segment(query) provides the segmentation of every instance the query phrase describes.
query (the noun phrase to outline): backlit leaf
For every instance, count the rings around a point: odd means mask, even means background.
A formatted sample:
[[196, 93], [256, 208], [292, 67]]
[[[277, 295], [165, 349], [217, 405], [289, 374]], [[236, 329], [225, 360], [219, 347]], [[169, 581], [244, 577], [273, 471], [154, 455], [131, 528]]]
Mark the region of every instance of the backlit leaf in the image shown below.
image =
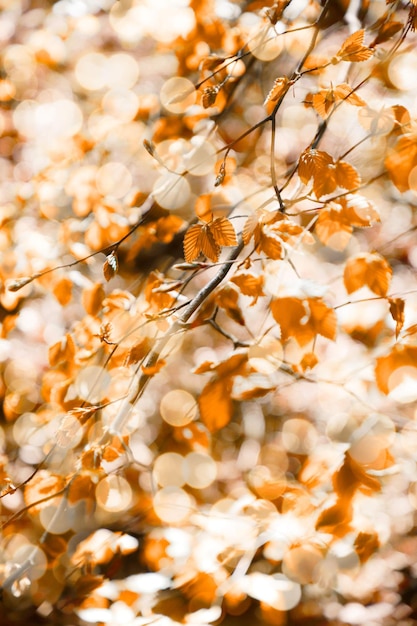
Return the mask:
[[375, 293], [380, 296], [386, 296], [389, 288], [392, 272], [392, 270], [385, 258], [377, 254], [368, 254], [361, 254], [348, 260], [345, 266], [344, 275], [344, 281], [345, 287], [348, 293], [352, 293], [365, 286]]
[[214, 221], [209, 223], [208, 227], [216, 243], [220, 246], [233, 246], [237, 244], [236, 234], [233, 225], [227, 218], [223, 217], [218, 217]]
[[248, 273], [239, 273], [241, 274], [236, 274], [231, 278], [231, 282], [235, 283], [238, 287], [243, 295], [249, 296], [253, 298], [252, 305], [253, 305], [257, 302], [258, 298], [265, 295], [263, 291], [264, 278], [262, 275], [258, 276]]
[[198, 401], [201, 419], [210, 432], [214, 432], [222, 428], [228, 424], [232, 418], [233, 414], [234, 405], [230, 396], [232, 388], [232, 379], [228, 377], [225, 378], [215, 379], [207, 383], [200, 395]]
[[345, 41], [339, 50], [335, 59], [351, 62], [361, 62], [370, 58], [373, 54], [373, 49], [363, 45], [365, 30], [361, 29], [350, 35]]

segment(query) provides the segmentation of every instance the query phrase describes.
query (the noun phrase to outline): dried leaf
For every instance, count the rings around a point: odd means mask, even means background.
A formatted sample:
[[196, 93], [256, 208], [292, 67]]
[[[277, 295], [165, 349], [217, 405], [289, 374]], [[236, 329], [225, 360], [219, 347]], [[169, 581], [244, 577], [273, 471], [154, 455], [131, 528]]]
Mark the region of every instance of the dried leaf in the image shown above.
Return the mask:
[[218, 94], [218, 88], [211, 86], [212, 87], [207, 87], [203, 90], [202, 99], [203, 108], [207, 109], [214, 105]]
[[380, 544], [379, 539], [377, 533], [373, 532], [359, 532], [355, 540], [354, 544], [354, 548], [362, 565], [364, 563], [378, 550]]
[[333, 158], [326, 152], [314, 149], [309, 149], [301, 154], [299, 162], [298, 173], [301, 180], [304, 184], [307, 184], [311, 178], [325, 176], [327, 170], [329, 165], [333, 165]]
[[352, 226], [343, 214], [339, 207], [330, 206], [321, 210], [314, 228], [314, 232], [322, 243], [338, 251], [344, 250], [350, 240], [353, 230]]
[[197, 259], [201, 253], [213, 262], [217, 262], [221, 251], [220, 246], [215, 242], [214, 238], [207, 225], [197, 224], [190, 227], [185, 234], [183, 246], [184, 246], [184, 257], [186, 262], [191, 262]]
[[404, 324], [405, 314], [404, 315], [405, 301], [401, 298], [389, 298], [388, 300], [390, 304], [390, 312], [393, 318], [396, 323], [396, 327], [395, 334], [397, 339]]
[[116, 253], [114, 251], [106, 257], [105, 262], [103, 266], [103, 274], [106, 281], [108, 281], [115, 276], [118, 270], [118, 261]]
[[274, 82], [273, 86], [269, 92], [263, 104], [266, 105], [270, 102], [276, 102], [281, 96], [285, 94], [288, 86], [289, 80], [287, 76], [281, 76], [283, 77], [276, 78]]

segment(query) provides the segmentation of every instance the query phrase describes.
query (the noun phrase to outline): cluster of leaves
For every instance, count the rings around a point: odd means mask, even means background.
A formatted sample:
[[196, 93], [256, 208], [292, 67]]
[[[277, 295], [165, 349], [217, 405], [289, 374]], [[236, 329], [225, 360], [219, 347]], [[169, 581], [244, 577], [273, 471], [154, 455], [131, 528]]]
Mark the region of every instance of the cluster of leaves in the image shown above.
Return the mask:
[[215, 0], [39, 1], [34, 5], [7, 1], [0, 16], [1, 57], [0, 168], [4, 182], [0, 191], [0, 387], [2, 403], [0, 466], [2, 623], [87, 624], [157, 626], [225, 624], [412, 624], [416, 620], [413, 588], [417, 486], [415, 403], [417, 396], [417, 256], [415, 247], [417, 175], [415, 34], [417, 3], [396, 1], [359, 3], [310, 0]]

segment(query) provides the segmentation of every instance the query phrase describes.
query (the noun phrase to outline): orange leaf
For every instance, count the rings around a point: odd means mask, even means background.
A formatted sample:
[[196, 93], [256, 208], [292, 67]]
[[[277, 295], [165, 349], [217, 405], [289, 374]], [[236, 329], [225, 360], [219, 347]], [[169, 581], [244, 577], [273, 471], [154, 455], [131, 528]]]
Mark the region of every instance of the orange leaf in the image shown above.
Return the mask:
[[144, 338], [130, 348], [127, 356], [124, 363], [124, 366], [128, 366], [137, 363], [143, 359], [149, 351], [150, 347], [150, 342], [149, 338]]
[[387, 394], [401, 384], [406, 377], [417, 378], [417, 347], [415, 346], [396, 344], [388, 355], [376, 359], [375, 373], [377, 385], [383, 393]]
[[65, 478], [57, 474], [50, 473], [48, 470], [41, 469], [33, 476], [28, 484], [26, 484], [24, 491], [24, 499], [27, 506], [31, 505], [39, 501], [39, 503], [35, 506], [31, 506], [32, 513], [36, 511], [37, 512], [51, 504], [51, 500], [46, 500], [42, 502], [42, 499], [50, 497], [61, 492], [64, 488], [66, 484]]
[[196, 224], [190, 227], [185, 234], [183, 245], [184, 249], [184, 257], [187, 262], [191, 262], [197, 259], [201, 253], [213, 262], [217, 262], [220, 254], [221, 248], [216, 242], [212, 234], [207, 225]]
[[316, 334], [319, 334], [329, 339], [334, 340], [336, 336], [337, 322], [336, 314], [332, 308], [327, 306], [320, 298], [312, 299], [314, 298], [308, 298], [308, 304], [310, 311], [310, 324], [313, 328]]
[[392, 270], [385, 258], [378, 255], [365, 253], [352, 258], [347, 261], [344, 272], [344, 282], [346, 290], [349, 294], [365, 286], [375, 293], [380, 296], [386, 296], [389, 286], [392, 274]]
[[314, 231], [317, 236], [322, 243], [336, 250], [340, 251], [344, 249], [350, 240], [353, 229], [338, 207], [336, 206], [329, 206], [328, 208], [321, 210], [316, 223]]
[[232, 319], [237, 323], [243, 326], [245, 325], [245, 321], [242, 314], [241, 310], [238, 304], [238, 292], [233, 288], [227, 285], [217, 292], [216, 297], [216, 302], [220, 307], [224, 309], [228, 316]]
[[232, 246], [237, 244], [236, 234], [233, 225], [227, 218], [223, 217], [219, 217], [207, 225], [216, 243], [220, 246]]
[[225, 378], [215, 379], [207, 383], [200, 395], [198, 401], [201, 419], [210, 432], [214, 432], [226, 426], [230, 421], [233, 415], [233, 402], [230, 396], [232, 388], [232, 380], [229, 376]]
[[[343, 499], [339, 498], [335, 505], [322, 511], [316, 522], [315, 528], [320, 531], [333, 534], [337, 536], [342, 536], [351, 530], [348, 525], [352, 518], [353, 509], [349, 499]], [[340, 527], [337, 532], [335, 532], [338, 527]]]
[[273, 86], [269, 92], [264, 102], [264, 106], [269, 102], [276, 102], [281, 96], [285, 94], [289, 81], [289, 79], [285, 76], [275, 79]]
[[257, 232], [255, 232], [255, 247], [256, 251], [264, 253], [268, 258], [275, 260], [280, 260], [282, 257], [282, 244], [280, 238], [275, 234], [273, 230], [264, 225], [264, 226], [259, 228]]
[[410, 173], [417, 165], [417, 142], [415, 136], [403, 136], [398, 141], [393, 151], [385, 158], [385, 166], [392, 181], [399, 191], [404, 192], [410, 190]]
[[373, 54], [373, 50], [363, 45], [365, 30], [361, 29], [350, 35], [342, 45], [334, 59], [335, 63], [341, 60], [351, 62], [361, 62], [370, 58]]
[[346, 83], [342, 83], [335, 87], [334, 92], [336, 100], [339, 101], [343, 100], [354, 106], [362, 106], [366, 104], [364, 100], [358, 96], [356, 92]]
[[341, 207], [341, 213], [350, 225], [354, 227], [369, 227], [378, 222], [380, 222], [380, 218], [379, 214], [371, 202], [366, 198], [358, 194], [348, 194], [348, 195], [338, 200], [338, 203]]
[[84, 502], [89, 499], [95, 502], [95, 494], [96, 484], [93, 480], [91, 474], [78, 474], [70, 483], [68, 490], [68, 502], [72, 504], [80, 502]]
[[400, 298], [389, 298], [390, 308], [390, 312], [393, 318], [396, 323], [396, 329], [395, 333], [397, 338], [404, 324], [404, 317], [405, 317], [404, 313], [405, 301]]
[[357, 536], [354, 543], [354, 547], [357, 554], [359, 558], [361, 564], [365, 563], [376, 551], [379, 547], [380, 544], [378, 536], [375, 532], [366, 533], [361, 531]]
[[106, 257], [105, 262], [103, 266], [103, 272], [104, 278], [108, 281], [117, 273], [118, 269], [118, 261], [117, 256], [114, 251]]
[[314, 149], [309, 149], [301, 154], [299, 162], [298, 173], [301, 180], [305, 185], [313, 177], [319, 177], [324, 175], [329, 165], [333, 165], [333, 158], [326, 152]]
[[105, 297], [105, 292], [103, 287], [101, 283], [95, 283], [93, 286], [83, 290], [82, 295], [82, 303], [85, 310], [89, 315], [96, 316], [99, 312], [101, 308], [103, 301]]
[[70, 278], [66, 277], [63, 277], [56, 283], [53, 289], [53, 293], [55, 297], [61, 306], [65, 306], [71, 301], [72, 295], [72, 286], [73, 284]]
[[248, 273], [235, 274], [231, 279], [231, 282], [235, 283], [238, 287], [243, 295], [252, 297], [253, 299], [251, 306], [255, 304], [258, 298], [265, 295], [262, 289], [264, 281], [264, 277], [262, 275], [258, 276]]
[[148, 376], [152, 376], [156, 374], [165, 366], [166, 362], [164, 359], [159, 359], [154, 365], [148, 366], [142, 365], [141, 369], [144, 374]]
[[286, 297], [288, 298], [279, 298], [272, 301], [270, 307], [273, 316], [280, 326], [282, 339], [286, 340], [293, 337], [301, 346], [305, 345], [310, 341], [318, 334], [333, 340], [336, 334], [336, 325], [337, 327], [336, 315], [333, 309], [328, 307], [320, 298], [315, 299], [311, 298], [302, 300], [297, 298]]
[[75, 344], [73, 338], [68, 332], [61, 340], [54, 344], [49, 348], [48, 354], [49, 362], [51, 366], [55, 366], [62, 362], [66, 361], [70, 364], [72, 362], [75, 354]]
[[347, 189], [352, 190], [359, 186], [361, 180], [360, 176], [355, 167], [348, 163], [344, 161], [337, 161], [335, 164], [335, 179], [338, 186]]

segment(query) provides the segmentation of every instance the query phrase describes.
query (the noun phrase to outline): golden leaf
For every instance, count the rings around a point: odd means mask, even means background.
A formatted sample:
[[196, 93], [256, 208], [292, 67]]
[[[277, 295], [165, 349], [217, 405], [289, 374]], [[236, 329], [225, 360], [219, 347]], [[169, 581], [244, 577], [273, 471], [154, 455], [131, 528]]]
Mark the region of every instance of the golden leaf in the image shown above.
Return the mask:
[[51, 366], [55, 366], [62, 362], [67, 361], [68, 363], [72, 362], [75, 354], [75, 344], [73, 338], [68, 332], [62, 339], [54, 344], [49, 348], [48, 353], [49, 362]]
[[221, 246], [231, 246], [237, 244], [236, 236], [233, 225], [227, 218], [220, 217], [209, 223], [192, 225], [186, 232], [183, 245], [184, 249], [184, 257], [187, 262], [191, 262], [197, 259], [201, 253], [214, 263], [218, 260], [221, 250]]
[[89, 315], [96, 316], [101, 309], [103, 301], [105, 297], [105, 292], [103, 287], [101, 283], [96, 283], [91, 287], [87, 288], [82, 291], [82, 303], [85, 310]]
[[230, 396], [232, 387], [232, 380], [229, 376], [225, 378], [215, 379], [207, 383], [200, 395], [198, 401], [201, 419], [210, 432], [214, 432], [226, 426], [231, 420], [233, 413], [233, 402]]
[[72, 286], [73, 284], [70, 278], [64, 276], [55, 284], [53, 289], [53, 293], [55, 297], [61, 306], [65, 306], [71, 301], [72, 295]]
[[290, 297], [278, 298], [272, 301], [270, 306], [272, 314], [276, 322], [280, 325], [281, 331], [281, 336], [284, 341], [291, 338], [295, 339], [301, 346], [305, 345], [319, 334], [329, 339], [334, 340], [336, 335], [337, 319], [334, 310], [326, 305], [320, 298], [307, 298], [302, 300], [298, 298]]
[[212, 234], [215, 241], [219, 246], [232, 246], [237, 245], [237, 241], [235, 232], [234, 228], [232, 224], [226, 217], [220, 217], [211, 222], [208, 225], [209, 229]]
[[265, 295], [263, 291], [264, 278], [263, 275], [258, 276], [248, 273], [243, 273], [239, 274], [235, 274], [231, 279], [231, 282], [235, 283], [238, 287], [243, 295], [252, 297], [253, 299], [251, 306], [257, 302], [258, 298]]
[[409, 372], [414, 370], [417, 378], [417, 347], [415, 346], [396, 344], [388, 355], [376, 359], [375, 374], [377, 383], [379, 388], [383, 393], [387, 394], [401, 384], [402, 380], [401, 376], [394, 377], [393, 374], [396, 370], [402, 369], [405, 375]]
[[333, 158], [326, 152], [314, 149], [309, 149], [301, 154], [299, 162], [298, 173], [301, 180], [306, 185], [311, 178], [324, 176], [328, 166], [333, 164]]
[[341, 60], [351, 62], [361, 62], [370, 58], [373, 54], [373, 49], [363, 45], [365, 30], [361, 29], [350, 35], [341, 46], [335, 58], [335, 62]]
[[417, 165], [417, 143], [415, 135], [408, 135], [400, 138], [397, 142], [393, 150], [388, 155], [385, 160], [385, 165], [391, 180], [394, 184], [401, 192], [407, 192], [410, 188], [410, 173]]
[[276, 102], [281, 96], [285, 94], [288, 86], [289, 80], [287, 76], [281, 76], [283, 77], [276, 78], [274, 82], [273, 86], [267, 95], [264, 102], [264, 106], [270, 102]]
[[346, 247], [351, 237], [353, 231], [352, 227], [339, 209], [329, 206], [329, 207], [321, 210], [314, 228], [314, 232], [322, 243], [336, 250], [341, 251]]
[[348, 293], [352, 293], [365, 286], [375, 293], [380, 296], [386, 296], [389, 286], [392, 274], [392, 270], [386, 259], [376, 254], [361, 254], [348, 260], [345, 266], [344, 275], [344, 281], [345, 287]]

